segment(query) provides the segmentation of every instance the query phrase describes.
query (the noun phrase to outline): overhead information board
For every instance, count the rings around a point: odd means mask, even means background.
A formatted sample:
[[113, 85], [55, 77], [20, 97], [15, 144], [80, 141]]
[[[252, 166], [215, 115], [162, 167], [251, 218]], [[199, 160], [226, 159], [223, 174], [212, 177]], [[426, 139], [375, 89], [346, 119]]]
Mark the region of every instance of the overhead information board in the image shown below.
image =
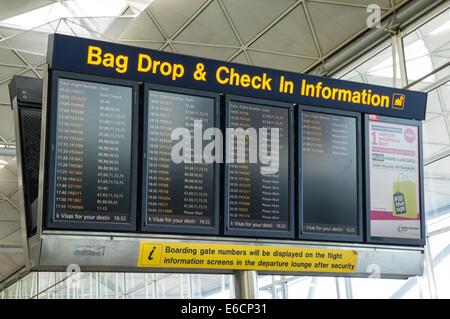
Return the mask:
[[301, 169], [299, 189], [302, 195], [299, 201], [301, 236], [305, 238], [316, 239], [332, 238], [348, 240], [362, 240], [360, 228], [362, 212], [361, 207], [361, 174], [360, 161], [361, 157], [360, 140], [360, 116], [355, 113], [326, 110], [314, 108], [300, 107], [300, 117], [301, 129], [299, 142]]
[[[317, 258], [317, 267], [321, 267], [320, 258], [335, 258], [322, 250], [313, 256], [300, 246], [323, 248], [350, 245], [363, 251], [349, 263], [356, 274], [368, 274], [368, 266], [392, 255], [377, 251], [375, 261], [364, 253], [378, 250], [367, 243], [418, 246], [424, 244], [423, 175], [420, 120], [424, 118], [427, 94], [422, 93], [182, 55], [118, 44], [54, 34], [49, 38], [48, 67], [44, 82], [43, 127], [39, 182], [39, 221], [44, 226], [37, 230], [40, 237], [47, 264], [53, 266], [55, 258], [71, 254], [76, 264], [78, 255], [95, 254], [109, 256], [101, 263], [139, 267], [195, 269], [172, 263], [172, 259], [191, 260], [189, 249], [201, 249], [205, 255], [204, 245], [217, 248], [217, 254], [194, 259], [204, 261], [206, 269], [249, 269], [273, 271], [304, 271], [294, 265], [288, 266], [283, 259], [291, 253]], [[76, 230], [87, 238], [81, 244], [64, 241], [57, 253], [52, 251], [59, 237], [69, 233], [59, 229]], [[238, 248], [250, 258], [233, 258], [233, 264], [227, 265], [219, 250], [233, 255]], [[166, 250], [174, 241], [182, 251], [174, 255]], [[221, 246], [243, 240], [249, 247]], [[415, 274], [421, 271], [418, 263], [406, 273]], [[145, 248], [136, 246], [144, 237], [149, 240]], [[281, 247], [289, 247], [285, 256], [277, 255]], [[258, 248], [260, 240], [271, 248]], [[139, 254], [139, 264], [129, 262]], [[97, 266], [95, 258], [88, 258], [93, 267]], [[265, 259], [270, 251], [276, 260]], [[158, 256], [169, 258], [161, 264]], [[377, 114], [369, 119], [366, 114]], [[91, 245], [91, 239], [100, 245]]]
[[[274, 237], [293, 237], [293, 218], [291, 166], [292, 162], [292, 120], [293, 110], [292, 105], [228, 96], [226, 102], [226, 127], [234, 130], [234, 135], [230, 133], [226, 146], [227, 153], [226, 157], [230, 159], [226, 169], [225, 218], [226, 228], [224, 233], [255, 236]], [[272, 143], [272, 136], [277, 141]], [[277, 138], [272, 134], [279, 134]]]
[[62, 74], [54, 77], [54, 110], [51, 114], [51, 125], [55, 125], [54, 145], [51, 149], [50, 189], [52, 190], [48, 204], [49, 213], [48, 227], [54, 227], [123, 229], [134, 229], [133, 192], [135, 180], [132, 172], [133, 162], [132, 158], [133, 144], [133, 108], [136, 91], [131, 83], [112, 84], [105, 80], [93, 81], [82, 80], [74, 76]]
[[[144, 193], [144, 229], [156, 231], [195, 233], [218, 233], [218, 199], [217, 190], [218, 168], [216, 163], [207, 163], [203, 158], [203, 150], [210, 141], [203, 139], [204, 130], [216, 126], [217, 122], [219, 95], [191, 90], [182, 90], [174, 88], [150, 85], [145, 87], [146, 102], [145, 107], [146, 135], [145, 150], [146, 161]], [[181, 135], [176, 134], [172, 140], [172, 132], [179, 127]], [[190, 154], [182, 154], [186, 142], [189, 146], [185, 149]], [[172, 156], [173, 149], [175, 155], [178, 159]], [[177, 145], [181, 147], [177, 152]]]
[[368, 195], [369, 201], [368, 213], [369, 223], [368, 236], [370, 241], [379, 242], [390, 242], [402, 244], [415, 243], [422, 243], [424, 236], [422, 224], [423, 220], [423, 207], [421, 183], [421, 155], [421, 149], [419, 141], [421, 137], [421, 122], [386, 118], [371, 115], [367, 117], [366, 145], [368, 154], [368, 164], [369, 191]]

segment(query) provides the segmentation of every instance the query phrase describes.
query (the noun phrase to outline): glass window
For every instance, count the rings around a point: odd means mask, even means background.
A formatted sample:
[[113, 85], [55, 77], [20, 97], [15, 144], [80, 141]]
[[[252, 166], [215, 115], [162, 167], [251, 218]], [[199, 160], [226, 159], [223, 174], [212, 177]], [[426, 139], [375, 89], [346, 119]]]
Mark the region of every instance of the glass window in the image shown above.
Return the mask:
[[[434, 284], [436, 288], [437, 297], [441, 299], [446, 299], [450, 298], [450, 292], [449, 288], [450, 280], [450, 275], [449, 271], [450, 267], [450, 232], [447, 230], [446, 232], [433, 236], [429, 238], [429, 242], [431, 254], [431, 261], [433, 272], [434, 280]], [[448, 219], [450, 219], [450, 209], [447, 209], [446, 217], [448, 226]]]
[[[403, 38], [404, 51], [408, 82], [410, 83], [424, 76], [440, 66], [448, 62], [450, 58], [450, 9], [447, 9], [436, 17], [411, 32]], [[446, 74], [439, 73], [424, 79], [423, 83], [431, 83], [450, 73], [446, 71]]]
[[396, 87], [400, 86], [401, 80], [400, 70], [398, 62], [399, 60], [397, 55], [396, 58], [396, 80], [394, 84], [394, 76], [393, 67], [394, 63], [392, 45], [384, 45], [372, 56], [347, 73], [340, 77], [340, 79], [377, 85]]

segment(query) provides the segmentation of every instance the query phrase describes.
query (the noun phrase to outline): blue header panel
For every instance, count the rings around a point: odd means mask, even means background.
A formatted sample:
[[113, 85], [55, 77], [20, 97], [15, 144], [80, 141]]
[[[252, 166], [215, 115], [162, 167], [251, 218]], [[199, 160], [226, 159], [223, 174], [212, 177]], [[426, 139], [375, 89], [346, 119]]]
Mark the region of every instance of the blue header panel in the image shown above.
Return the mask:
[[302, 74], [201, 58], [106, 42], [55, 34], [49, 38], [48, 61], [50, 68], [118, 78], [220, 92], [316, 106], [403, 118], [425, 120], [427, 94], [425, 93], [384, 87]]

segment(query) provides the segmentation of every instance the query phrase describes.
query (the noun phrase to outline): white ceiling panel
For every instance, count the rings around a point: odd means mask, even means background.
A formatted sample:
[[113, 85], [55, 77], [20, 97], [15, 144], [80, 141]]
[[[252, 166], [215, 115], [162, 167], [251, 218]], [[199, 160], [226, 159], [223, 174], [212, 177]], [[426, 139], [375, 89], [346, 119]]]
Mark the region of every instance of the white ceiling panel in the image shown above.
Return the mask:
[[313, 37], [304, 12], [303, 6], [298, 6], [285, 17], [251, 45], [252, 48], [264, 49], [279, 52], [288, 53], [313, 57], [319, 57], [319, 54], [315, 46]]
[[231, 62], [243, 64], [248, 64], [248, 61], [246, 57], [244, 52], [241, 53], [234, 58]]
[[20, 55], [28, 62], [33, 66], [38, 66], [46, 63], [46, 56], [44, 55], [38, 55], [24, 52], [20, 52]]
[[[12, 112], [10, 109], [10, 107], [6, 106], [0, 105], [0, 136], [4, 138], [9, 141], [10, 140], [14, 139], [14, 133], [13, 116]], [[10, 103], [9, 100], [9, 96], [8, 99], [4, 102]], [[4, 103], [1, 100], [0, 101], [0, 102]]]
[[274, 20], [278, 17], [296, 1], [294, 0], [279, 0], [275, 1], [271, 0], [221, 0], [232, 21], [236, 27], [238, 33], [244, 43], [246, 43], [250, 40]]
[[206, 0], [156, 0], [150, 4], [150, 5], [147, 9], [153, 15], [164, 31], [169, 38], [173, 36], [189, 19], [192, 15], [206, 3]]
[[[7, 169], [1, 168], [0, 171], [0, 194], [1, 194], [5, 196], [8, 196], [14, 192], [17, 188], [17, 176], [8, 171]], [[0, 209], [0, 217], [4, 213], [2, 209]], [[0, 195], [0, 200], [1, 202], [4, 198]]]
[[0, 251], [0, 281], [6, 278], [24, 266], [24, 258], [23, 253], [15, 253], [11, 252], [7, 253], [1, 253]]
[[[5, 84], [0, 85], [0, 117], [1, 115], [1, 110], [4, 109], [8, 109], [10, 106], [9, 92], [8, 88], [7, 83], [3, 83]], [[0, 136], [2, 135], [1, 132], [2, 131], [0, 127]]]
[[3, 81], [11, 78], [16, 74], [20, 73], [27, 69], [25, 65], [22, 66], [24, 67], [17, 67], [1, 66], [0, 64], [0, 82], [4, 82]]
[[0, 38], [6, 38], [14, 35], [19, 33], [21, 31], [8, 28], [1, 28], [0, 26]]
[[8, 163], [3, 169], [7, 170], [11, 173], [17, 176], [17, 168], [16, 159], [15, 157], [8, 161]]
[[322, 54], [326, 54], [358, 33], [359, 31], [367, 28], [366, 23], [368, 15], [366, 11], [366, 7], [357, 7], [337, 5], [329, 3], [307, 2], [307, 7], [322, 50]]
[[47, 32], [35, 31], [33, 30], [19, 33], [13, 36], [6, 39], [0, 40], [0, 47], [10, 49], [14, 49], [22, 51], [36, 54], [45, 55], [47, 50], [48, 34]]
[[21, 202], [22, 201], [21, 192], [19, 192], [17, 186], [8, 196], [11, 202], [11, 206], [12, 205], [16, 208], [14, 209], [20, 208]]
[[0, 57], [1, 57], [0, 61], [0, 65], [6, 64], [7, 65], [13, 65], [20, 66], [24, 65], [23, 61], [19, 58], [17, 54], [16, 54], [12, 51], [8, 49], [0, 48]]
[[66, 19], [63, 19], [53, 22], [52, 21], [49, 25], [53, 31], [53, 32], [63, 34], [70, 35], [74, 35], [74, 33], [73, 29], [71, 29], [69, 25], [65, 20]]
[[203, 46], [181, 44], [173, 44], [174, 48], [176, 49], [177, 53], [208, 58], [220, 60], [225, 60], [235, 52], [236, 52], [236, 49], [219, 47]]
[[[92, 39], [98, 38], [99, 34], [95, 32], [91, 29], [86, 27], [82, 21], [86, 19], [70, 18], [65, 19], [61, 20], [60, 26], [58, 29], [58, 33], [67, 33], [67, 34], [81, 37], [94, 38]], [[67, 26], [63, 32], [61, 28], [59, 28], [64, 24]], [[66, 30], [68, 28], [70, 31]]]
[[5, 244], [16, 245], [21, 245], [21, 225], [20, 221], [15, 222], [13, 221], [0, 222], [1, 224], [0, 231], [0, 238], [1, 238], [0, 242], [3, 246]]
[[1, 8], [0, 13], [0, 20], [6, 19], [20, 14], [26, 12], [48, 5], [54, 3], [54, 1], [46, 0], [32, 0], [34, 1], [26, 0], [1, 0], [0, 3]]
[[[19, 213], [9, 202], [4, 200], [0, 197], [0, 220], [6, 220], [17, 221], [17, 223], [16, 224], [20, 222], [20, 217]], [[0, 222], [1, 226], [0, 227], [0, 231], [3, 227], [3, 224], [4, 223]]]
[[27, 69], [26, 70], [26, 71], [21, 73], [21, 76], [31, 77], [38, 78], [42, 78], [42, 70], [39, 69], [35, 69], [34, 71]]
[[[17, 180], [17, 173], [16, 158], [10, 158], [7, 165], [0, 169], [0, 281], [7, 277], [11, 274], [15, 272], [24, 265], [24, 260], [23, 253], [13, 252], [1, 252], [1, 247], [13, 247], [18, 248], [22, 247], [22, 235], [21, 228], [20, 213], [17, 209], [19, 199], [17, 189], [18, 185]], [[2, 117], [0, 113], [0, 121]]]
[[121, 40], [120, 43], [133, 46], [140, 47], [157, 50], [162, 46], [162, 42], [160, 41], [149, 42], [144, 40], [145, 41], [137, 41]]
[[175, 39], [176, 42], [189, 42], [200, 43], [215, 44], [234, 45], [238, 47], [239, 43], [218, 2], [216, 1], [210, 3], [205, 10], [180, 33]]
[[258, 66], [269, 67], [269, 68], [285, 70], [294, 72], [298, 72], [303, 69], [312, 64], [314, 60], [295, 57], [289, 56], [285, 56], [281, 59], [277, 58], [277, 55], [273, 54], [260, 52], [248, 51], [253, 63]]
[[130, 23], [121, 36], [121, 41], [132, 40], [144, 40], [161, 41], [165, 40], [155, 24], [150, 17], [148, 13], [144, 10], [141, 14]]
[[433, 113], [427, 112], [426, 115], [425, 121], [427, 122], [432, 120], [440, 116], [442, 116], [442, 114], [440, 113]]

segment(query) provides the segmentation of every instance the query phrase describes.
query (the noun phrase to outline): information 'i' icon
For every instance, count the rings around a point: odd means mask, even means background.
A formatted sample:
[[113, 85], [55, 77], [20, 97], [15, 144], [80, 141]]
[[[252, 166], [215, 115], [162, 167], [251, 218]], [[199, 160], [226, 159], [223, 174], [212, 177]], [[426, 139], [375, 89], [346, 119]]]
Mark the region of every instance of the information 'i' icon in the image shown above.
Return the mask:
[[150, 252], [148, 258], [148, 260], [153, 260], [153, 257], [152, 256], [156, 248], [156, 246], [154, 246]]

